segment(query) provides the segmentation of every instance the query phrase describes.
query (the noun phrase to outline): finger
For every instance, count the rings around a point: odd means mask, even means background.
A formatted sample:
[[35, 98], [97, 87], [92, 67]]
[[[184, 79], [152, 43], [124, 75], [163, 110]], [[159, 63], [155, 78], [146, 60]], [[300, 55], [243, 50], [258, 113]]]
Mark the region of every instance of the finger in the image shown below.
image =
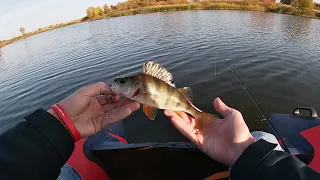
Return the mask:
[[97, 99], [100, 105], [102, 105], [106, 103], [106, 96], [104, 95], [99, 95], [101, 96], [97, 96]]
[[199, 146], [200, 146], [200, 142], [198, 141], [197, 136], [193, 131], [193, 128], [188, 124], [182, 121], [183, 120], [179, 117], [173, 117], [171, 120], [172, 123], [178, 130], [180, 132], [187, 138], [195, 144]]
[[185, 121], [187, 123], [192, 124], [192, 118], [190, 117], [184, 112], [176, 111], [166, 110], [165, 109], [164, 114], [170, 118], [171, 119], [173, 117], [178, 117], [182, 118], [182, 121]]
[[179, 119], [179, 121], [177, 121], [177, 123], [182, 124], [182, 123], [187, 124], [184, 126], [187, 126], [192, 132], [192, 130], [195, 126], [195, 119], [192, 119], [194, 118], [188, 116], [186, 113], [180, 112], [183, 117], [177, 115], [176, 112], [169, 110], [165, 110], [164, 112], [166, 116], [168, 116], [171, 120], [174, 119]]
[[108, 112], [109, 111], [120, 107], [133, 102], [132, 100], [126, 99], [124, 100], [122, 100], [118, 102], [113, 103], [109, 103], [102, 106], [102, 108], [104, 112]]
[[102, 82], [100, 82], [83, 88], [81, 88], [80, 92], [84, 94], [82, 95], [88, 95], [86, 96], [94, 97], [100, 95], [104, 95], [111, 94], [111, 88], [104, 83]]
[[108, 112], [106, 116], [102, 122], [101, 122], [102, 127], [105, 127], [121, 120], [125, 118], [131, 114], [134, 111], [138, 110], [140, 106], [140, 104], [136, 102], [132, 102], [130, 103], [125, 105], [118, 108], [112, 110]]
[[174, 111], [168, 110], [164, 110], [164, 114], [170, 118], [178, 116]]
[[192, 120], [193, 118], [188, 115], [186, 114], [188, 113], [181, 112], [180, 111], [178, 115], [187, 122], [187, 123], [192, 124]]
[[118, 102], [120, 100], [120, 96], [118, 95], [113, 95], [112, 98], [112, 102]]
[[113, 98], [114, 100], [113, 95], [106, 95], [106, 103], [111, 103], [115, 101], [113, 100]]
[[99, 95], [98, 97], [97, 95], [97, 99], [100, 105], [104, 105], [105, 104], [114, 102], [118, 102], [120, 98], [119, 99], [119, 95]]
[[215, 98], [213, 105], [214, 103], [214, 107], [218, 113], [219, 112], [222, 116], [226, 117], [230, 112], [231, 114], [232, 110], [232, 109], [223, 103], [219, 97]]

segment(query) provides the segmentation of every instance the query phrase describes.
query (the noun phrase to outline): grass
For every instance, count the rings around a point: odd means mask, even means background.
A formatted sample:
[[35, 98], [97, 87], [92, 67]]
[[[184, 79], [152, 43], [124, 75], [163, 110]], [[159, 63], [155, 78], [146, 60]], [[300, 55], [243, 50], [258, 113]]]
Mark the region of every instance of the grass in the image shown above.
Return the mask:
[[144, 14], [158, 12], [177, 11], [181, 11], [198, 9], [201, 7], [197, 4], [183, 4], [179, 5], [169, 5], [153, 6], [145, 7], [134, 9], [127, 10], [121, 11], [113, 11], [105, 17], [108, 18], [115, 17], [132, 15], [139, 14]]
[[230, 3], [217, 2], [213, 2], [208, 4], [204, 3], [192, 3], [188, 4], [170, 5], [152, 6], [133, 9], [121, 11], [114, 11], [107, 15], [106, 18], [124, 16], [139, 14], [144, 14], [148, 13], [161, 12], [178, 11], [193, 10], [242, 10], [259, 11], [263, 11], [264, 9], [263, 7], [256, 4], [242, 4], [242, 5], [234, 3], [228, 2]]
[[320, 12], [314, 11], [307, 11], [299, 10], [290, 6], [274, 3], [263, 3], [260, 1], [230, 1], [226, 2], [214, 1], [203, 1], [200, 3], [176, 4], [141, 7], [135, 9], [121, 10], [123, 11], [113, 10], [108, 14], [103, 16], [98, 16], [88, 20], [88, 17], [85, 17], [79, 20], [70, 21], [70, 22], [53, 25], [45, 28], [40, 28], [33, 32], [27, 33], [9, 40], [4, 41], [0, 41], [0, 48], [4, 46], [25, 38], [47, 31], [57, 28], [65, 26], [82, 22], [91, 21], [108, 18], [133, 15], [138, 14], [142, 14], [158, 12], [176, 11], [195, 10], [231, 10], [254, 11], [261, 11], [293, 15], [315, 18], [320, 18]]
[[170, 5], [153, 6], [145, 7], [134, 9], [119, 11], [113, 11], [104, 18], [108, 18], [124, 16], [139, 14], [142, 14], [158, 12], [176, 11], [193, 10], [232, 10], [253, 11], [261, 11], [277, 13], [281, 14], [285, 14], [301, 16], [315, 18], [320, 18], [320, 13], [307, 11], [299, 10], [293, 7], [285, 5], [272, 3], [264, 3], [256, 1], [247, 2], [241, 1], [216, 2], [211, 2], [192, 3], [188, 4]]
[[287, 6], [280, 6], [276, 7], [266, 7], [266, 12], [270, 12], [282, 14], [294, 15], [298, 16], [311, 17], [318, 17], [320, 16], [316, 16], [318, 15], [312, 11], [300, 10], [293, 7]]
[[235, 10], [252, 11], [263, 11], [263, 7], [262, 7], [258, 5], [238, 6], [240, 5], [225, 3], [215, 3], [217, 4], [212, 4], [204, 7], [205, 10]]

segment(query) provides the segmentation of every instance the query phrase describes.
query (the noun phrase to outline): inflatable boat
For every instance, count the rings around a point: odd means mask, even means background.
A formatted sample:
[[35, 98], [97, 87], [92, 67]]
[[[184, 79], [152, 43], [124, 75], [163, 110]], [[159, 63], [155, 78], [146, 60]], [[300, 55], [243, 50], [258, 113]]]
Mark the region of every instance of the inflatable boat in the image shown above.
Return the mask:
[[[229, 168], [212, 160], [208, 156], [201, 152], [192, 144], [187, 142], [149, 143], [135, 144], [131, 144], [126, 141], [125, 137], [123, 124], [119, 122], [107, 128], [96, 135], [79, 141], [75, 145], [75, 150], [67, 162], [84, 180], [133, 179], [203, 179], [207, 180], [220, 179], [228, 179], [229, 175]], [[269, 126], [265, 131], [274, 134], [278, 133], [277, 139], [281, 147], [297, 157], [320, 174], [320, 139], [320, 120], [314, 108], [308, 107], [300, 107], [293, 110], [292, 114], [283, 114], [277, 113], [271, 114], [269, 121], [273, 127]], [[305, 110], [308, 114], [303, 113]]]

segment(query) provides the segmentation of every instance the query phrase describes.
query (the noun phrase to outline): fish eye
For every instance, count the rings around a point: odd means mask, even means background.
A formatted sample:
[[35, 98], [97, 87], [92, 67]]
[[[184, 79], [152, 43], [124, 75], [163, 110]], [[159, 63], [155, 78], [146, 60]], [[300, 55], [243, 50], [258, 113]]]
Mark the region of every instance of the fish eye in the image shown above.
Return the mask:
[[125, 78], [121, 78], [119, 82], [122, 84], [126, 82], [126, 79]]

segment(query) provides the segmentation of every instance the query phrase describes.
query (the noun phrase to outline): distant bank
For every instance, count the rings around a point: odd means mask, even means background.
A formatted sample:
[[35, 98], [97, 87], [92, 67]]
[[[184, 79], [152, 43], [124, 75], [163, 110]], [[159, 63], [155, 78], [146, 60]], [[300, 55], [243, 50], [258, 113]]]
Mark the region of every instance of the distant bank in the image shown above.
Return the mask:
[[[219, 1], [203, 1], [199, 2], [187, 3], [182, 0], [185, 3], [174, 4], [170, 4], [156, 3], [156, 6], [151, 4], [143, 7], [135, 1], [131, 1], [120, 3], [116, 6], [112, 6], [110, 7], [106, 5], [102, 8], [98, 7], [90, 7], [86, 10], [87, 16], [81, 19], [49, 26], [44, 28], [40, 28], [35, 31], [27, 33], [23, 33], [23, 35], [16, 37], [14, 37], [8, 40], [0, 41], [0, 48], [19, 40], [47, 31], [65, 26], [79, 23], [84, 22], [98, 20], [108, 18], [124, 16], [139, 14], [143, 14], [157, 12], [175, 11], [194, 10], [232, 10], [255, 11], [260, 11], [294, 15], [320, 19], [320, 12], [316, 10], [311, 11], [307, 10], [302, 10], [286, 5], [278, 3], [274, 3], [257, 1], [227, 1], [223, 2]], [[136, 4], [131, 3], [135, 2]]]

